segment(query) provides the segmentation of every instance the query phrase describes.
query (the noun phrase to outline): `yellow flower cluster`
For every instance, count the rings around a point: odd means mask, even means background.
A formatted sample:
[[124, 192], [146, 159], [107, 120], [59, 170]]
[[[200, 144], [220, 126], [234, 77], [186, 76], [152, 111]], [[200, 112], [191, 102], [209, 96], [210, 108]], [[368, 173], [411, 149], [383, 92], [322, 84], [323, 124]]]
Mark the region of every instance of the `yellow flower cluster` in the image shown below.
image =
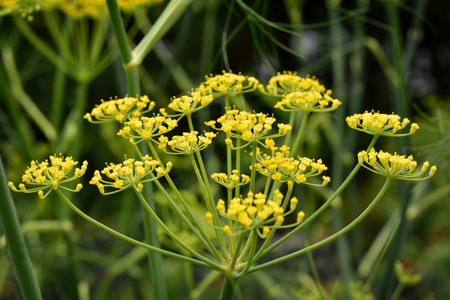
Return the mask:
[[215, 97], [219, 97], [225, 95], [234, 96], [238, 94], [250, 92], [255, 90], [259, 86], [259, 81], [255, 78], [229, 72], [223, 71], [223, 75], [214, 75], [206, 76], [206, 81], [200, 84], [198, 91], [199, 92], [204, 95], [212, 95]]
[[326, 91], [325, 87], [319, 83], [320, 82], [316, 79], [308, 76], [304, 78], [297, 75], [296, 72], [285, 71], [282, 73], [278, 73], [270, 79], [268, 84], [265, 90], [262, 84], [259, 85], [259, 89], [261, 92], [275, 96], [281, 96], [295, 92], [314, 91], [320, 93], [326, 93], [330, 95], [331, 91]]
[[[285, 228], [286, 226], [282, 226], [286, 216], [295, 211], [298, 201], [296, 197], [290, 198], [290, 208], [288, 212], [285, 212], [285, 205], [282, 204], [284, 196], [279, 190], [276, 190], [274, 194], [274, 200], [267, 200], [265, 194], [259, 193], [255, 195], [251, 192], [248, 193], [246, 198], [238, 197], [232, 199], [226, 209], [225, 203], [221, 198], [218, 202], [216, 208], [220, 215], [225, 218], [243, 225], [246, 230], [256, 228], [261, 237], [266, 238], [270, 232], [270, 228], [276, 227], [278, 228], [282, 227]], [[228, 225], [224, 225], [223, 230], [229, 237], [233, 234], [232, 230], [241, 230], [238, 228], [231, 229]], [[297, 223], [288, 226], [297, 225], [302, 222], [305, 213], [302, 211], [297, 214]], [[209, 223], [212, 224], [212, 214], [207, 212], [206, 217]], [[263, 227], [262, 234], [259, 230], [259, 227]], [[272, 222], [274, 225], [269, 226]]]
[[199, 92], [192, 92], [190, 96], [182, 96], [178, 98], [174, 97], [168, 107], [177, 112], [181, 113], [182, 115], [186, 115], [191, 114], [196, 111], [206, 106], [211, 103], [214, 99], [212, 95], [203, 95]]
[[[251, 113], [244, 111], [240, 111], [236, 109], [228, 110], [224, 115], [217, 119], [217, 122], [213, 120], [205, 123], [207, 126], [211, 126], [213, 129], [220, 130], [226, 133], [229, 137], [241, 139], [247, 142], [258, 141], [267, 138], [278, 137], [286, 134], [291, 129], [290, 125], [281, 123], [277, 124], [278, 128], [278, 134], [267, 136], [273, 125], [276, 120], [274, 117], [270, 117], [263, 113]], [[220, 123], [222, 127], [216, 128], [215, 124]], [[227, 141], [229, 146], [231, 141]]]
[[414, 181], [424, 180], [433, 176], [437, 169], [435, 165], [431, 167], [428, 176], [420, 178], [427, 170], [429, 166], [428, 160], [423, 164], [420, 172], [413, 172], [417, 166], [417, 162], [413, 160], [413, 156], [397, 155], [398, 154], [391, 155], [390, 153], [381, 151], [381, 150], [377, 153], [373, 147], [368, 154], [365, 150], [358, 153], [358, 161], [362, 166], [371, 171], [390, 178], [395, 179]]
[[212, 132], [205, 132], [203, 136], [198, 136], [198, 131], [192, 131], [190, 132], [184, 132], [183, 135], [174, 135], [170, 141], [167, 136], [160, 136], [159, 140], [159, 144], [158, 148], [164, 150], [162, 151], [167, 151], [166, 147], [168, 146], [175, 152], [172, 154], [192, 154], [196, 152], [200, 151], [204, 149], [211, 144], [212, 140], [217, 134]]
[[251, 180], [250, 177], [242, 173], [240, 178], [239, 175], [239, 171], [237, 170], [232, 170], [232, 173], [229, 177], [227, 174], [223, 173], [213, 173], [210, 177], [215, 181], [230, 190], [238, 186], [241, 186], [250, 183]]
[[[84, 175], [87, 168], [88, 162], [84, 161], [81, 168], [76, 168], [72, 176], [68, 176], [74, 166], [78, 164], [78, 161], [73, 161], [72, 157], [64, 157], [60, 155], [59, 157], [55, 156], [49, 156], [50, 162], [46, 160], [42, 162], [32, 161], [30, 166], [27, 169], [22, 177], [22, 183], [19, 184], [19, 190], [14, 186], [13, 182], [8, 182], [9, 187], [14, 191], [19, 191], [26, 193], [33, 193], [38, 192], [39, 197], [42, 199], [46, 197], [51, 191], [60, 188], [77, 192], [82, 188], [82, 184], [78, 184], [75, 190], [66, 187], [62, 185], [72, 181]], [[27, 189], [24, 183], [31, 186], [35, 186], [35, 187]], [[44, 196], [44, 190], [48, 190], [47, 192]]]
[[177, 121], [163, 115], [158, 114], [153, 117], [133, 117], [126, 121], [124, 127], [118, 131], [117, 135], [121, 136], [125, 138], [129, 138], [131, 143], [138, 143], [143, 140], [147, 141], [153, 137], [169, 132], [177, 126]]
[[[165, 168], [160, 165], [160, 161], [154, 160], [147, 155], [141, 159], [143, 160], [127, 159], [122, 164], [114, 164], [112, 163], [101, 171], [96, 170], [93, 177], [89, 183], [96, 186], [103, 195], [115, 193], [133, 186], [137, 187], [138, 191], [142, 191], [143, 185], [142, 183], [155, 180], [163, 176], [169, 172], [172, 166], [171, 162], [167, 163]], [[112, 188], [117, 189], [110, 192], [105, 192], [105, 188]], [[101, 174], [103, 174], [113, 181], [104, 180]], [[143, 178], [147, 176], [151, 177], [147, 179]], [[156, 171], [156, 175], [152, 173]]]
[[366, 112], [362, 114], [355, 114], [346, 118], [346, 121], [349, 127], [370, 134], [374, 135], [387, 136], [404, 136], [413, 134], [419, 128], [418, 124], [414, 123], [411, 124], [410, 132], [405, 134], [398, 134], [397, 132], [403, 129], [410, 123], [410, 119], [404, 118], [402, 121], [400, 116], [395, 114], [387, 115], [389, 114], [383, 114], [372, 112]]
[[[276, 181], [281, 182], [285, 182], [306, 183], [308, 177], [317, 176], [328, 168], [323, 164], [321, 159], [316, 161], [306, 157], [298, 157], [298, 160], [290, 157], [289, 147], [284, 145], [276, 151], [277, 147], [272, 147], [273, 155], [271, 156], [266, 154], [260, 155], [259, 154], [258, 161], [255, 165], [256, 170], [263, 175], [267, 176]], [[323, 181], [322, 186], [326, 185], [331, 179], [327, 176], [323, 176]], [[315, 185], [310, 183], [306, 184]]]
[[[5, 7], [12, 8], [11, 11], [18, 13], [23, 17], [27, 16], [31, 22], [32, 18], [30, 15], [41, 10], [42, 9], [47, 10], [59, 8], [64, 13], [74, 18], [88, 17], [95, 18], [103, 17], [107, 15], [107, 11], [106, 0], [69, 0], [71, 1], [63, 0], [29, 0], [25, 1], [17, 0], [0, 0], [0, 7]], [[152, 5], [161, 3], [164, 0], [118, 0], [119, 8], [126, 12], [131, 11], [136, 7], [143, 5]]]
[[282, 99], [276, 103], [274, 107], [281, 110], [286, 111], [296, 111], [319, 112], [327, 112], [335, 110], [342, 103], [338, 100], [334, 99], [330, 96], [331, 92], [329, 89], [326, 93], [322, 93], [315, 91], [310, 90], [303, 92], [294, 92], [284, 95]]
[[134, 116], [134, 117], [138, 117], [142, 114], [152, 110], [155, 105], [154, 101], [150, 101], [148, 97], [144, 95], [139, 98], [128, 97], [106, 101], [101, 100], [101, 104], [97, 105], [92, 109], [91, 113], [85, 113], [84, 118], [93, 123], [102, 123], [109, 122], [114, 120], [118, 121], [122, 123], [124, 119]]

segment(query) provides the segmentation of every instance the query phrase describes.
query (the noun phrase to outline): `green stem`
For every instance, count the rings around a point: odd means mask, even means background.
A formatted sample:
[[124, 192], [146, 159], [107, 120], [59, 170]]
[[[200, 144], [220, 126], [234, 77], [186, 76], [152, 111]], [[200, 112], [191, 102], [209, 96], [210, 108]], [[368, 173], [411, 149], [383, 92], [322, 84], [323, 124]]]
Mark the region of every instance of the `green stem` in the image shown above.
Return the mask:
[[143, 196], [137, 189], [137, 187], [133, 186], [133, 189], [144, 207], [146, 210], [156, 222], [172, 240], [173, 240], [182, 248], [195, 257], [202, 261], [209, 263], [213, 266], [214, 266], [218, 269], [220, 269], [220, 267], [216, 264], [199, 254], [188, 246], [175, 235], [164, 223], [156, 214], [154, 211], [147, 202], [145, 198]]
[[250, 270], [249, 269], [249, 273], [255, 272], [262, 269], [269, 267], [288, 260], [296, 257], [325, 245], [334, 240], [340, 237], [351, 229], [364, 219], [376, 205], [385, 193], [393, 179], [387, 177], [383, 186], [377, 195], [372, 201], [368, 207], [354, 220], [349, 224], [334, 234], [325, 239], [310, 246], [306, 247], [301, 250], [292, 253], [255, 267]]
[[87, 215], [79, 209], [58, 189], [56, 191], [63, 201], [74, 211], [83, 218], [94, 225], [123, 240], [135, 245], [146, 249], [152, 251], [171, 257], [183, 260], [201, 266], [205, 267], [210, 268], [210, 265], [204, 262], [172, 252], [155, 247], [136, 240], [116, 231], [92, 218]]
[[233, 279], [229, 278], [230, 277], [225, 276], [221, 291], [219, 298], [219, 300], [230, 300], [232, 299], [234, 294], [233, 283]]
[[[128, 65], [132, 59], [132, 54], [126, 31], [124, 25], [119, 7], [118, 8], [117, 0], [107, 0], [107, 5], [109, 12], [111, 23], [116, 37], [119, 50], [124, 66]], [[128, 94], [133, 97], [141, 94], [139, 75], [138, 71], [137, 66], [131, 67], [124, 68], [126, 73], [127, 87]]]
[[[153, 296], [157, 299], [167, 299], [167, 290], [162, 259], [162, 255], [159, 253], [148, 251], [147, 256], [149, 266], [150, 278], [153, 288]], [[158, 235], [158, 232], [156, 224], [156, 219], [148, 214], [142, 209], [142, 214], [144, 226], [144, 230], [147, 243], [155, 247], [160, 248], [161, 246]], [[147, 199], [143, 198], [141, 193], [138, 192], [134, 186], [133, 188], [136, 194], [137, 193], [141, 203], [147, 211], [153, 211], [155, 208], [155, 202], [153, 196], [153, 186], [151, 182], [144, 184], [144, 193], [148, 196]]]
[[[267, 254], [272, 251], [288, 239], [294, 235], [321, 214], [340, 194], [350, 182], [353, 178], [361, 166], [360, 164], [357, 164], [352, 171], [345, 180], [339, 187], [321, 207], [317, 210], [308, 218], [297, 227], [293, 230], [281, 238], [276, 242], [270, 246], [263, 252], [256, 256], [255, 261], [261, 257], [265, 256]], [[379, 136], [374, 136], [366, 151], [369, 151], [373, 147]]]
[[6, 175], [1, 156], [0, 157], [0, 223], [2, 231], [6, 237], [8, 250], [19, 285], [24, 299], [37, 300], [42, 298], [37, 280], [33, 268], [29, 254], [23, 237], [21, 232], [20, 225], [14, 203], [14, 201], [6, 181]]
[[291, 157], [294, 157], [298, 151], [298, 150], [303, 133], [306, 127], [307, 120], [310, 113], [309, 111], [305, 111], [303, 116], [301, 125], [295, 141], [290, 154]]
[[[153, 25], [149, 32], [147, 33], [141, 41], [135, 48], [132, 53], [132, 61], [126, 61], [125, 63], [126, 67], [134, 67], [140, 65], [145, 57], [161, 39], [165, 35], [169, 29], [173, 27], [174, 25], [183, 14], [191, 3], [193, 0], [171, 0]], [[112, 0], [107, 0], [108, 4]]]

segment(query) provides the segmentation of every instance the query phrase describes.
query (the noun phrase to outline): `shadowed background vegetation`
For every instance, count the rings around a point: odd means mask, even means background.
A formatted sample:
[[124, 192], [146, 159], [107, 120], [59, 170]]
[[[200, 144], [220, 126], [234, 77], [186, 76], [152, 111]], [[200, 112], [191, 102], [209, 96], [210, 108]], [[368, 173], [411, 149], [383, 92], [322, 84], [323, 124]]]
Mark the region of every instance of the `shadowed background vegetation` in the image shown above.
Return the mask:
[[[266, 0], [246, 1], [194, 0], [181, 17], [147, 56], [139, 69], [143, 92], [160, 107], [166, 106], [171, 97], [184, 94], [204, 80], [204, 76], [230, 70], [254, 77], [265, 83], [278, 72], [286, 70], [317, 77], [343, 103], [337, 111], [326, 116], [312, 116], [304, 141], [303, 154], [309, 157], [321, 157], [329, 167], [330, 187], [336, 189], [357, 161], [355, 154], [366, 146], [369, 138], [347, 127], [344, 117], [369, 110], [398, 114], [419, 124], [420, 129], [414, 136], [397, 139], [382, 139], [382, 149], [400, 154], [413, 153], [417, 161], [427, 160], [439, 167], [432, 180], [413, 185], [396, 183], [374, 211], [357, 227], [340, 239], [305, 256], [249, 276], [239, 283], [248, 299], [312, 299], [318, 277], [328, 296], [340, 299], [338, 291], [343, 282], [372, 280], [371, 291], [377, 299], [390, 299], [397, 284], [393, 262], [400, 260], [422, 276], [420, 283], [404, 289], [399, 299], [447, 299], [450, 295], [450, 237], [448, 165], [449, 152], [450, 74], [450, 1], [355, 0], [351, 1]], [[19, 182], [30, 160], [42, 160], [55, 152], [73, 156], [78, 161], [89, 160], [89, 167], [82, 191], [74, 196], [77, 205], [90, 215], [137, 238], [143, 238], [142, 219], [138, 204], [128, 192], [116, 197], [102, 197], [87, 183], [94, 170], [102, 168], [107, 161], [120, 161], [126, 151], [126, 140], [117, 138], [115, 125], [92, 125], [81, 116], [105, 98], [125, 96], [127, 87], [124, 74], [108, 19], [101, 20], [82, 17], [80, 33], [103, 37], [97, 57], [84, 58], [81, 40], [66, 36], [60, 44], [52, 28], [58, 18], [66, 26], [71, 26], [63, 12], [34, 12], [31, 23], [17, 14], [0, 14], [0, 153], [5, 165], [8, 180]], [[43, 200], [31, 195], [14, 194], [15, 204], [44, 299], [148, 299], [152, 289], [145, 260], [146, 251], [134, 247], [99, 230], [75, 215], [53, 195]], [[354, 218], [369, 202], [382, 184], [381, 179], [362, 171], [337, 203], [301, 234], [293, 238], [276, 251], [286, 254], [304, 246], [305, 238], [311, 243], [331, 234]], [[170, 299], [210, 299], [218, 294], [222, 283], [214, 275], [186, 263], [167, 259], [164, 263]], [[124, 19], [131, 43], [140, 40], [168, 4], [164, 2], [126, 12]], [[5, 235], [0, 235], [0, 299], [21, 299], [6, 248]], [[198, 192], [180, 164], [174, 159], [174, 175], [202, 218], [204, 213], [197, 198]], [[305, 189], [297, 192], [304, 210], [311, 212], [322, 203], [323, 197], [315, 191]], [[278, 115], [267, 97], [255, 93], [246, 97], [252, 110]], [[49, 57], [37, 45], [30, 32], [62, 58], [72, 59], [69, 71]], [[199, 114], [199, 123], [216, 117], [224, 103], [215, 103]], [[186, 240], [192, 239], [185, 228], [170, 217], [161, 200], [159, 210], [179, 233], [186, 232]], [[207, 163], [213, 168], [221, 162], [210, 150]], [[374, 262], [379, 263], [376, 275], [370, 277]], [[164, 248], [173, 249], [170, 241], [163, 240]], [[384, 246], [390, 233], [394, 237]], [[195, 289], [202, 281], [205, 287]]]

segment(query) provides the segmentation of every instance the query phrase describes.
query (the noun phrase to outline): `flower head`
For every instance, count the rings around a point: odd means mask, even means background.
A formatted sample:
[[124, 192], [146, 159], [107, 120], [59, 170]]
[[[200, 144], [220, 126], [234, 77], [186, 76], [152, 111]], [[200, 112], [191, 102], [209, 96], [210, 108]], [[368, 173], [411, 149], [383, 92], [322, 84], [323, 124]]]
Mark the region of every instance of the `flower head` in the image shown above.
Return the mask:
[[250, 177], [242, 173], [240, 178], [239, 175], [239, 171], [237, 170], [233, 170], [231, 175], [229, 177], [227, 174], [223, 173], [212, 173], [211, 178], [228, 189], [233, 189], [233, 188], [247, 184], [250, 182]]
[[[254, 141], [258, 141], [263, 139], [277, 137], [284, 135], [291, 129], [290, 125], [280, 123], [278, 125], [278, 134], [268, 135], [269, 131], [272, 130], [272, 125], [275, 123], [276, 119], [263, 113], [249, 113], [245, 111], [240, 111], [236, 109], [229, 110], [216, 121], [210, 121], [205, 123], [206, 125], [218, 130], [225, 132], [230, 137], [244, 140], [244, 141], [249, 143]], [[216, 123], [222, 124], [220, 128], [216, 127]]]
[[330, 97], [331, 91], [329, 90], [325, 93], [321, 93], [317, 91], [308, 90], [304, 92], [294, 92], [284, 95], [282, 99], [276, 103], [274, 107], [281, 110], [286, 111], [297, 111], [320, 112], [328, 112], [336, 109], [341, 103], [339, 100]]
[[[256, 170], [263, 175], [267, 176], [276, 181], [281, 182], [294, 182], [298, 184], [303, 183], [312, 185], [316, 185], [307, 182], [307, 178], [321, 174], [321, 173], [328, 168], [323, 164], [321, 159], [316, 161], [306, 157], [299, 157], [296, 159], [290, 157], [289, 147], [285, 146], [280, 147], [278, 151], [273, 151], [273, 155], [269, 156], [270, 155], [263, 154], [258, 157], [258, 161], [255, 165]], [[330, 181], [330, 177], [324, 176], [322, 185], [326, 185]]]
[[[217, 204], [216, 208], [220, 216], [221, 216], [241, 226], [223, 227], [225, 234], [232, 235], [243, 230], [256, 229], [262, 238], [266, 238], [271, 228], [286, 228], [295, 226], [302, 222], [304, 213], [300, 212], [296, 223], [283, 226], [285, 217], [295, 211], [298, 201], [295, 196], [289, 200], [285, 199], [286, 203], [283, 203], [283, 194], [277, 189], [274, 194], [274, 199], [268, 200], [265, 194], [261, 193], [254, 194], [251, 192], [248, 193], [246, 198], [240, 197], [233, 198], [226, 207], [224, 200], [220, 199]], [[287, 212], [286, 207], [289, 202], [291, 204]]]
[[410, 119], [404, 118], [402, 121], [400, 115], [390, 114], [392, 115], [376, 113], [372, 111], [373, 112], [366, 112], [362, 114], [355, 114], [346, 118], [346, 121], [349, 127], [370, 134], [374, 135], [387, 136], [404, 136], [413, 134], [419, 128], [418, 124], [414, 123], [411, 124], [410, 132], [402, 134], [397, 133], [398, 131], [403, 129], [410, 123]]
[[163, 134], [174, 129], [177, 125], [177, 121], [164, 115], [158, 114], [152, 117], [132, 117], [127, 121], [125, 122], [125, 126], [118, 131], [117, 135], [130, 139], [130, 142], [134, 143], [138, 143], [143, 140], [149, 140], [155, 137]]
[[167, 106], [177, 112], [183, 115], [191, 114], [196, 111], [197, 111], [211, 103], [213, 100], [213, 95], [203, 95], [198, 91], [196, 92], [190, 92], [191, 96], [182, 96], [178, 98], [175, 97], [171, 99], [171, 103]]
[[223, 71], [223, 74], [214, 76], [211, 74], [210, 76], [206, 76], [206, 81], [200, 84], [198, 91], [199, 92], [204, 95], [212, 95], [215, 97], [219, 97], [225, 95], [234, 96], [238, 94], [254, 91], [258, 87], [259, 81], [255, 78], [229, 72]]
[[[172, 162], [168, 162], [165, 167], [161, 166], [160, 161], [154, 160], [147, 155], [141, 159], [143, 160], [127, 159], [123, 162], [124, 163], [107, 165], [101, 172], [96, 170], [93, 177], [89, 183], [93, 185], [96, 185], [102, 194], [110, 194], [118, 192], [134, 186], [140, 191], [141, 191], [143, 187], [142, 183], [156, 180], [169, 172], [172, 166]], [[105, 192], [105, 188], [113, 188], [116, 189], [110, 192]], [[104, 174], [108, 179], [104, 180], [101, 174]]]
[[205, 132], [203, 136], [198, 136], [198, 131], [193, 131], [189, 132], [185, 132], [181, 135], [174, 135], [170, 141], [166, 136], [160, 136], [159, 141], [159, 145], [158, 147], [164, 151], [167, 151], [167, 146], [169, 146], [173, 152], [173, 154], [192, 154], [196, 152], [200, 151], [204, 149], [211, 144], [212, 140], [217, 134], [212, 132]]
[[[68, 183], [84, 175], [87, 168], [88, 162], [84, 161], [81, 168], [76, 168], [71, 176], [71, 172], [78, 163], [77, 161], [73, 161], [72, 157], [67, 157], [65, 158], [60, 154], [59, 158], [55, 155], [49, 157], [50, 161], [46, 160], [42, 162], [32, 161], [31, 164], [27, 169], [22, 177], [22, 182], [17, 189], [12, 182], [7, 183], [13, 191], [28, 193], [33, 193], [38, 192], [39, 197], [42, 199], [46, 197], [51, 191], [60, 188], [74, 192], [78, 192], [83, 187], [79, 183], [75, 189], [71, 189], [65, 186]], [[47, 189], [47, 192], [44, 194]]]
[[121, 122], [126, 119], [132, 117], [138, 117], [142, 114], [152, 110], [155, 105], [154, 101], [150, 101], [148, 97], [144, 95], [138, 98], [128, 97], [106, 101], [101, 100], [101, 104], [95, 106], [91, 113], [85, 113], [84, 118], [93, 123], [101, 123], [110, 122], [115, 120]]
[[433, 176], [437, 169], [435, 165], [431, 167], [428, 176], [422, 177], [422, 176], [427, 170], [430, 164], [426, 161], [422, 166], [421, 171], [415, 173], [414, 171], [417, 166], [417, 162], [413, 160], [413, 156], [411, 155], [407, 157], [404, 155], [391, 154], [383, 151], [376, 152], [373, 147], [368, 154], [365, 150], [358, 153], [358, 159], [360, 164], [367, 169], [375, 173], [394, 179], [417, 181], [424, 180]]
[[296, 72], [285, 71], [282, 73], [278, 73], [269, 80], [269, 84], [265, 88], [261, 83], [259, 86], [259, 90], [264, 93], [267, 94], [280, 97], [286, 94], [289, 94], [293, 92], [297, 92], [314, 91], [320, 93], [326, 93], [330, 95], [331, 91], [326, 91], [325, 87], [319, 83], [317, 79], [308, 76], [304, 78], [297, 75]]

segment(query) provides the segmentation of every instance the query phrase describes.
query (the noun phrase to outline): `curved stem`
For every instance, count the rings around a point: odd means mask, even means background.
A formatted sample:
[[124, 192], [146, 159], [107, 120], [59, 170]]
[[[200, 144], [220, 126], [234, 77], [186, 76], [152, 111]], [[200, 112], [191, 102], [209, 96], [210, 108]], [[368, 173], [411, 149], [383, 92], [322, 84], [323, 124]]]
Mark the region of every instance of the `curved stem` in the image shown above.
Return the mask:
[[[258, 255], [255, 259], [255, 261], [260, 258], [272, 251], [288, 239], [294, 235], [317, 217], [336, 199], [349, 183], [353, 178], [361, 166], [362, 165], [358, 163], [344, 181], [339, 187], [321, 207], [317, 210], [308, 218], [297, 227], [293, 230], [281, 238], [276, 242], [270, 246], [263, 252]], [[366, 151], [369, 151], [373, 147], [377, 140], [379, 136], [375, 135], [373, 138]]]
[[201, 261], [185, 256], [165, 250], [152, 246], [136, 240], [128, 236], [116, 231], [113, 229], [101, 223], [87, 215], [78, 208], [58, 189], [56, 191], [63, 201], [74, 211], [83, 218], [94, 225], [123, 240], [140, 247], [144, 248], [148, 250], [157, 252], [167, 256], [183, 260], [198, 265], [209, 268], [212, 266], [202, 261]]
[[291, 259], [320, 247], [338, 238], [347, 232], [355, 226], [370, 213], [370, 212], [376, 205], [385, 193], [393, 179], [387, 178], [383, 186], [377, 195], [370, 204], [358, 217], [345, 227], [329, 237], [325, 239], [310, 246], [306, 247], [301, 250], [292, 253], [271, 261], [267, 263], [257, 266], [249, 271], [249, 273], [255, 272], [261, 269], [263, 269]]
[[156, 222], [164, 231], [173, 240], [182, 248], [198, 259], [212, 265], [219, 269], [221, 268], [216, 264], [203, 256], [199, 254], [188, 246], [175, 235], [164, 223], [156, 214], [152, 208], [149, 205], [141, 193], [138, 191], [136, 186], [132, 186], [133, 189], [136, 194], [144, 207], [146, 210]]

